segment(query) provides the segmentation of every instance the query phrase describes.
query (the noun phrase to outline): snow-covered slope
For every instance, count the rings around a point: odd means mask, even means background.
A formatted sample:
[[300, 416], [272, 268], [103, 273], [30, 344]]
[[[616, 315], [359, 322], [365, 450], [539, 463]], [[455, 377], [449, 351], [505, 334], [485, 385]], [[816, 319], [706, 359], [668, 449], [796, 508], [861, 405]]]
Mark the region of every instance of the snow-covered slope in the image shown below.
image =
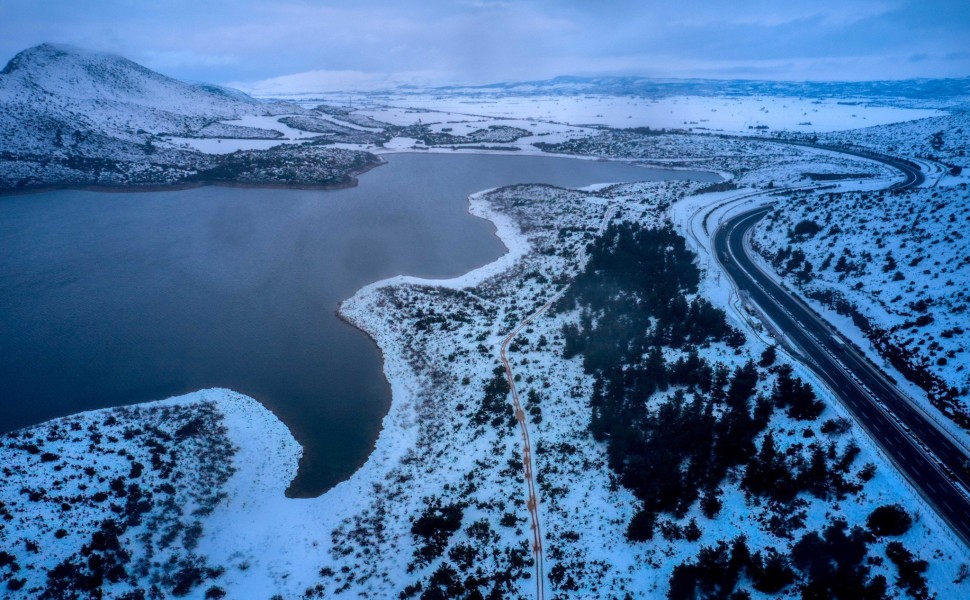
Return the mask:
[[[120, 56], [93, 52], [69, 46], [45, 44], [23, 51], [14, 57], [0, 73], [0, 111], [5, 121], [27, 115], [36, 116], [43, 115], [69, 130], [94, 130], [125, 139], [134, 139], [147, 132], [176, 134], [196, 130], [215, 120], [232, 119], [247, 115], [292, 112], [294, 107], [260, 102], [241, 93], [214, 86], [189, 84], [164, 76]], [[25, 142], [22, 135], [8, 135], [3, 138], [3, 149], [10, 150]]]
[[970, 180], [968, 173], [970, 169], [970, 111], [964, 109], [950, 111], [947, 115], [844, 131], [835, 131], [819, 135], [819, 143], [858, 147], [908, 158], [918, 163], [926, 176], [928, 185], [940, 184], [953, 185]]
[[755, 230], [753, 242], [766, 261], [811, 299], [846, 316], [844, 327], [857, 327], [900, 372], [923, 388], [934, 405], [955, 422], [970, 428], [970, 375], [966, 370], [968, 288], [970, 284], [970, 257], [965, 232], [970, 219], [970, 192], [966, 184], [911, 191], [816, 195], [805, 193], [777, 206]]
[[[124, 58], [68, 46], [45, 44], [19, 52], [0, 73], [0, 191], [59, 186], [139, 186], [233, 179], [237, 174], [233, 160], [179, 147], [172, 139], [237, 138], [276, 141], [286, 135], [273, 126], [280, 115], [297, 117], [318, 114], [292, 104], [256, 100], [238, 91], [213, 85], [187, 83], [164, 76]], [[274, 170], [287, 158], [270, 149], [254, 157], [262, 174], [255, 183], [318, 185], [346, 184], [363, 164], [375, 161], [362, 153], [348, 159], [346, 152], [317, 147], [303, 150], [319, 167], [311, 176], [279, 177]], [[265, 119], [269, 128], [238, 125], [245, 119]]]
[[68, 104], [72, 102], [115, 102], [131, 104], [189, 115], [229, 115], [252, 110], [259, 102], [242, 94], [229, 94], [223, 88], [205, 87], [184, 83], [155, 72], [120, 56], [98, 53], [70, 46], [44, 44], [19, 52], [3, 69], [0, 84], [5, 99], [25, 95], [27, 100], [35, 100], [40, 94]]

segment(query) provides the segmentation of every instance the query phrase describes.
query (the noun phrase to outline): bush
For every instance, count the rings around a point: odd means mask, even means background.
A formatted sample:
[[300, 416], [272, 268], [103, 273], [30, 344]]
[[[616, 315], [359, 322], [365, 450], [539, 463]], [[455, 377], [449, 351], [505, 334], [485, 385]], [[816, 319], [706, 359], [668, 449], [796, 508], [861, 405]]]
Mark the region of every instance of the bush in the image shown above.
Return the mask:
[[869, 529], [873, 534], [881, 536], [897, 536], [902, 535], [908, 531], [912, 525], [912, 519], [905, 509], [898, 504], [881, 506], [873, 510], [867, 520], [867, 525]]
[[759, 364], [760, 367], [765, 368], [772, 366], [776, 360], [777, 354], [775, 345], [771, 345], [766, 348], [763, 352], [760, 359]]
[[701, 499], [700, 505], [703, 515], [709, 519], [715, 519], [722, 509], [722, 503], [717, 492], [707, 491]]
[[437, 499], [428, 503], [424, 512], [413, 524], [411, 530], [412, 534], [424, 541], [424, 545], [416, 553], [427, 562], [442, 555], [450, 537], [460, 528], [463, 514], [462, 506], [455, 504], [442, 506]]
[[796, 236], [813, 236], [821, 231], [821, 227], [815, 222], [811, 220], [801, 220], [793, 229], [793, 234]]
[[671, 600], [702, 598], [727, 598], [732, 597], [740, 576], [751, 564], [751, 557], [744, 537], [738, 537], [731, 542], [730, 546], [722, 540], [715, 547], [702, 547], [695, 562], [686, 562], [676, 566], [673, 571], [667, 596]]
[[858, 527], [848, 528], [845, 520], [837, 520], [826, 528], [821, 536], [817, 531], [806, 534], [793, 546], [792, 561], [807, 577], [802, 592], [802, 598], [828, 598], [848, 600], [856, 600], [862, 598], [885, 598], [886, 581], [882, 576], [869, 577], [871, 568], [864, 562], [868, 552], [869, 533]]
[[689, 542], [695, 542], [699, 540], [702, 535], [702, 532], [697, 523], [695, 519], [691, 519], [687, 526], [684, 529], [684, 538]]
[[847, 433], [851, 428], [851, 421], [842, 417], [835, 419], [829, 419], [824, 422], [821, 427], [821, 432], [824, 434], [834, 434], [839, 435]]
[[928, 568], [928, 563], [923, 560], [918, 560], [898, 541], [887, 543], [886, 554], [897, 568], [897, 585], [906, 589], [908, 595], [919, 600], [928, 599], [929, 595], [927, 588], [927, 580], [923, 574]]
[[771, 548], [764, 554], [758, 552], [753, 555], [749, 569], [749, 574], [753, 582], [753, 587], [759, 591], [770, 594], [775, 594], [793, 583], [795, 579], [795, 574], [790, 565], [788, 558]]
[[818, 400], [812, 388], [797, 377], [792, 376], [793, 370], [789, 365], [783, 365], [778, 368], [778, 376], [772, 394], [772, 398], [778, 408], [786, 408], [789, 417], [799, 420], [815, 420], [825, 408], [824, 403]]
[[177, 597], [185, 596], [195, 587], [203, 583], [205, 576], [203, 569], [196, 565], [192, 564], [183, 565], [175, 574], [172, 580], [172, 594]]
[[644, 541], [650, 541], [653, 537], [653, 532], [656, 519], [656, 514], [646, 510], [640, 510], [633, 518], [629, 524], [627, 530], [627, 538], [631, 541], [637, 542]]

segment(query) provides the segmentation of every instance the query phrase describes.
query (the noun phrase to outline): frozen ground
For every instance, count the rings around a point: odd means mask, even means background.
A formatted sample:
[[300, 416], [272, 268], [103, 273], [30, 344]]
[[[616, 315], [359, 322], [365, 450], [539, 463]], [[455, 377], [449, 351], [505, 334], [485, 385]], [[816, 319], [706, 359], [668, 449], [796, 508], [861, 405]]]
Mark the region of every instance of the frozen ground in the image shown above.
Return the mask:
[[[112, 482], [117, 477], [156, 494], [141, 523], [165, 514], [187, 521], [165, 546], [154, 536], [156, 585], [166, 592], [190, 577], [195, 598], [215, 586], [234, 597], [377, 597], [418, 596], [432, 589], [499, 590], [507, 597], [530, 597], [534, 592], [519, 439], [507, 403], [488, 404], [488, 390], [503, 335], [577, 273], [574, 253], [598, 232], [605, 213], [615, 208], [617, 220], [652, 225], [663, 223], [669, 204], [698, 189], [698, 183], [640, 183], [578, 192], [542, 186], [512, 187], [472, 197], [471, 211], [492, 220], [510, 252], [497, 261], [458, 279], [438, 282], [399, 277], [366, 287], [344, 304], [341, 312], [375, 339], [383, 351], [394, 398], [373, 455], [353, 477], [316, 500], [288, 500], [282, 494], [296, 467], [300, 449], [279, 421], [253, 401], [226, 391], [209, 391], [157, 404], [87, 413], [4, 437], [0, 454], [9, 472], [0, 486], [0, 499], [10, 518], [2, 524], [3, 543], [24, 573], [0, 569], [5, 581], [29, 579], [12, 597], [33, 597], [46, 580], [44, 571], [75, 552], [121, 499], [99, 503], [84, 498], [103, 487], [117, 498]], [[674, 565], [693, 558], [701, 547], [744, 533], [752, 551], [770, 546], [786, 551], [794, 540], [775, 535], [776, 508], [747, 497], [734, 479], [722, 484], [723, 511], [712, 520], [694, 508], [683, 518], [664, 517], [666, 532], [681, 531], [694, 519], [701, 536], [692, 542], [674, 533], [636, 544], [626, 539], [626, 526], [638, 505], [630, 493], [617, 485], [605, 462], [604, 447], [588, 434], [591, 382], [578, 359], [562, 360], [561, 326], [577, 316], [566, 313], [536, 321], [513, 346], [510, 356], [529, 415], [544, 532], [547, 591], [559, 597], [646, 598], [663, 594]], [[796, 536], [840, 517], [861, 526], [874, 505], [899, 502], [917, 519], [902, 540], [908, 549], [930, 562], [926, 575], [931, 590], [946, 598], [963, 596], [966, 584], [954, 583], [967, 555], [857, 429], [833, 436], [777, 413], [769, 426], [782, 448], [797, 448], [807, 428], [831, 441], [840, 455], [854, 442], [862, 448], [852, 464], [852, 475], [871, 462], [876, 475], [845, 500], [806, 498]], [[732, 366], [759, 355], [765, 346], [751, 336], [739, 354], [719, 343], [702, 351], [705, 358]], [[191, 501], [165, 501], [162, 474], [169, 463], [177, 494], [204, 494], [207, 510], [199, 514]], [[122, 547], [140, 556], [143, 525], [132, 525], [121, 537]], [[129, 576], [108, 587], [115, 594], [151, 583], [130, 566]], [[726, 302], [713, 273], [708, 271], [703, 288], [717, 305]], [[82, 519], [60, 507], [67, 493], [84, 510]], [[818, 422], [843, 415], [836, 403], [823, 394], [828, 406]], [[872, 568], [893, 581], [893, 567], [885, 562]], [[427, 538], [417, 523], [444, 523]], [[57, 523], [71, 524], [72, 534], [57, 539]], [[152, 441], [172, 436], [164, 451], [153, 451]], [[884, 554], [883, 539], [869, 546], [873, 558]], [[137, 478], [131, 472], [133, 461], [146, 465]], [[83, 470], [94, 460], [102, 467], [89, 475]], [[152, 468], [152, 453], [161, 455], [158, 473]], [[200, 415], [206, 427], [188, 426]], [[101, 440], [91, 447], [94, 424]], [[768, 391], [770, 378], [758, 385]]]
[[[642, 127], [751, 134], [760, 131], [756, 127], [797, 132], [827, 132], [866, 127], [941, 115], [941, 111], [878, 106], [863, 99], [828, 100], [788, 97], [716, 97], [684, 96], [655, 99], [620, 96], [577, 96], [471, 97], [430, 95], [385, 96], [373, 99], [373, 103], [388, 107], [396, 124], [403, 124], [421, 111], [430, 111], [431, 115], [443, 113], [496, 119], [532, 120], [573, 125], [593, 125], [619, 128]], [[432, 116], [423, 120], [437, 120]]]

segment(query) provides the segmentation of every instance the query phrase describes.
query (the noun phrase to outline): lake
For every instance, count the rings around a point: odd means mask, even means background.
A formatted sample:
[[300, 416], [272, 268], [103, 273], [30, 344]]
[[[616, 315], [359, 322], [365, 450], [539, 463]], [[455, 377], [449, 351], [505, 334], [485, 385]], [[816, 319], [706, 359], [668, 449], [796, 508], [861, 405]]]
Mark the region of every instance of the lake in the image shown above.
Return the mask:
[[505, 253], [489, 222], [467, 214], [467, 195], [483, 189], [518, 183], [544, 183], [568, 187], [610, 182], [672, 179], [721, 180], [715, 174], [649, 169], [618, 163], [551, 157], [467, 154], [401, 154], [384, 156], [389, 162], [361, 176], [358, 187], [328, 191], [207, 187], [167, 192], [117, 193], [66, 191], [0, 198], [0, 433], [80, 411], [159, 399], [209, 387], [227, 387], [258, 399], [284, 421], [305, 450], [291, 496], [314, 497], [351, 475], [371, 451], [391, 399], [377, 348], [364, 334], [336, 318], [337, 305], [367, 283], [398, 274], [435, 278], [456, 277]]

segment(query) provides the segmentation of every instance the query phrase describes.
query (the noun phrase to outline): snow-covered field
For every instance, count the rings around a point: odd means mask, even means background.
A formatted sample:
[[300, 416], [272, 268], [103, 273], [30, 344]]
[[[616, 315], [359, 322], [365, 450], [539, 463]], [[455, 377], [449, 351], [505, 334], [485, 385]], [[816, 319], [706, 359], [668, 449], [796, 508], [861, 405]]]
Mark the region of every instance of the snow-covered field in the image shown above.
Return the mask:
[[[282, 467], [291, 473], [299, 449], [276, 418], [254, 400], [225, 390], [205, 390], [188, 395], [143, 405], [82, 413], [5, 435], [0, 439], [3, 475], [0, 494], [0, 558], [4, 597], [38, 598], [46, 588], [50, 597], [58, 598], [90, 593], [105, 581], [112, 596], [155, 585], [170, 592], [178, 589], [183, 579], [194, 587], [215, 576], [219, 568], [198, 546], [207, 534], [206, 525], [227, 499], [228, 481], [243, 481], [267, 494], [270, 481], [253, 479], [253, 475], [264, 475], [255, 464], [240, 459], [254, 452], [271, 461], [277, 448], [289, 446], [291, 451]], [[272, 440], [270, 448], [260, 445]]]
[[[214, 586], [234, 597], [330, 597], [419, 595], [430, 590], [499, 590], [507, 597], [530, 597], [535, 592], [519, 440], [508, 405], [484, 402], [503, 335], [577, 273], [576, 253], [598, 230], [610, 206], [619, 210], [615, 219], [652, 226], [664, 222], [667, 205], [700, 187], [687, 181], [622, 185], [593, 191], [569, 191], [543, 186], [518, 186], [472, 197], [472, 212], [492, 219], [510, 252], [499, 260], [458, 279], [439, 282], [397, 278], [366, 287], [343, 305], [342, 313], [371, 335], [382, 349], [394, 400], [373, 454], [352, 478], [315, 500], [286, 499], [282, 493], [295, 471], [300, 449], [279, 421], [251, 400], [226, 391], [210, 391], [157, 404], [87, 413], [4, 437], [0, 455], [8, 470], [0, 495], [10, 519], [0, 524], [0, 542], [22, 571], [0, 570], [6, 580], [28, 580], [12, 597], [34, 597], [47, 580], [44, 571], [76, 552], [120, 500], [100, 503], [72, 498], [106, 487], [118, 476], [157, 495], [139, 523], [120, 534], [120, 546], [137, 560], [147, 543], [157, 550], [145, 580], [134, 566], [107, 589], [115, 594], [154, 582], [167, 593], [186, 577], [196, 598]], [[565, 313], [535, 321], [513, 347], [510, 356], [529, 415], [543, 528], [547, 590], [563, 597], [652, 597], [663, 594], [673, 568], [706, 546], [744, 534], [752, 551], [770, 546], [785, 552], [795, 540], [776, 536], [777, 507], [750, 499], [733, 478], [721, 485], [723, 510], [710, 520], [695, 507], [682, 518], [664, 516], [664, 531], [677, 532], [696, 521], [701, 535], [692, 542], [672, 532], [647, 543], [628, 541], [625, 527], [638, 507], [634, 496], [616, 483], [605, 463], [604, 447], [588, 434], [591, 382], [578, 359], [562, 360], [561, 326], [576, 316]], [[908, 549], [928, 561], [929, 588], [943, 597], [960, 597], [966, 584], [953, 584], [968, 556], [856, 428], [835, 435], [818, 432], [817, 423], [843, 415], [832, 399], [820, 391], [828, 406], [816, 423], [795, 422], [778, 412], [768, 425], [781, 447], [796, 452], [807, 428], [831, 442], [839, 455], [855, 441], [861, 448], [850, 472], [875, 464], [874, 476], [846, 499], [804, 497], [795, 538], [838, 517], [860, 526], [874, 506], [901, 503], [917, 522], [901, 539]], [[733, 366], [759, 356], [765, 345], [751, 337], [739, 354], [719, 343], [701, 351], [706, 359]], [[191, 509], [202, 501], [163, 500], [164, 464], [172, 464], [168, 477], [180, 483], [175, 494], [201, 494], [210, 500], [202, 514]], [[56, 538], [57, 523], [70, 524], [71, 512], [59, 506], [69, 496], [86, 511], [66, 538]], [[153, 442], [168, 435], [182, 444], [155, 472]], [[188, 520], [164, 546], [165, 528], [150, 533], [155, 514]], [[875, 562], [872, 573], [895, 577], [892, 564]], [[884, 555], [885, 537], [869, 545], [872, 557]], [[421, 533], [418, 522], [440, 524], [430, 538]], [[128, 472], [135, 461], [146, 466], [137, 477]], [[39, 494], [21, 494], [22, 488], [50, 488]], [[94, 460], [100, 466], [89, 474], [82, 470]], [[187, 426], [202, 414], [205, 427]], [[770, 390], [771, 379], [759, 383], [761, 391]]]
[[433, 111], [429, 115], [444, 113], [498, 119], [533, 120], [572, 125], [591, 125], [621, 128], [641, 127], [750, 134], [758, 127], [798, 132], [825, 132], [860, 128], [941, 115], [940, 111], [878, 106], [864, 99], [849, 99], [840, 101], [782, 97], [722, 97], [683, 96], [658, 99], [617, 96], [530, 96], [522, 97], [494, 96], [471, 97], [430, 95], [385, 96], [375, 101], [394, 109], [394, 117], [377, 117], [400, 124], [417, 113], [413, 110]]

